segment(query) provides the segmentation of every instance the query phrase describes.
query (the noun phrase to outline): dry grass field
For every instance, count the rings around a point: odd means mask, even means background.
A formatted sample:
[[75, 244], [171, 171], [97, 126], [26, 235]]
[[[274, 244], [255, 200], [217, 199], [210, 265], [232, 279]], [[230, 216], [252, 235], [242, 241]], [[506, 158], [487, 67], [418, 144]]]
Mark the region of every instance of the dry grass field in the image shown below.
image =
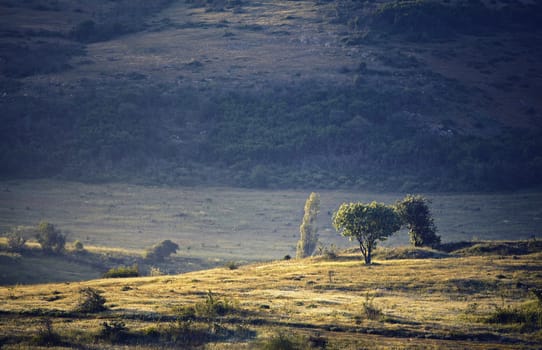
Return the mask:
[[[490, 318], [500, 310], [515, 310], [536, 300], [528, 289], [542, 282], [542, 255], [536, 254], [519, 256], [456, 257], [440, 259], [378, 260], [371, 266], [362, 266], [358, 255], [341, 255], [333, 260], [315, 258], [244, 265], [236, 269], [220, 268], [171, 276], [123, 279], [94, 280], [85, 282], [4, 287], [0, 288], [2, 311], [0, 338], [7, 350], [38, 343], [44, 336], [43, 319], [52, 321], [49, 331], [57, 337], [56, 347], [61, 348], [84, 345], [87, 349], [120, 348], [149, 349], [173, 347], [209, 349], [281, 349], [285, 347], [268, 347], [279, 339], [305, 345], [292, 348], [361, 349], [531, 349], [540, 348], [542, 337], [536, 323], [489, 323]], [[94, 313], [79, 313], [74, 311], [80, 302], [79, 289], [92, 287], [105, 297], [107, 310]], [[104, 323], [111, 327], [120, 322], [123, 327], [106, 333]], [[205, 305], [220, 305], [213, 313]]]

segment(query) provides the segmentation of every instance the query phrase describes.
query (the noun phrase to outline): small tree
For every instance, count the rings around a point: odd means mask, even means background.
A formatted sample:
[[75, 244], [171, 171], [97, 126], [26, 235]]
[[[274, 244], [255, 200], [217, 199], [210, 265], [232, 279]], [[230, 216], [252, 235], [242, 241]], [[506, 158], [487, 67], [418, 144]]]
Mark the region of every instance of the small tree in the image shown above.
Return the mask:
[[62, 234], [60, 230], [56, 229], [54, 225], [50, 223], [46, 222], [42, 222], [38, 225], [36, 237], [38, 242], [41, 246], [43, 251], [47, 253], [53, 253], [57, 254], [62, 252], [65, 247], [66, 239], [65, 235]]
[[320, 197], [318, 193], [312, 192], [306, 201], [304, 209], [304, 214], [302, 222], [300, 226], [300, 239], [297, 244], [297, 249], [296, 254], [297, 258], [303, 258], [312, 255], [316, 249], [318, 241], [318, 229], [316, 223], [317, 216], [320, 210]]
[[397, 202], [395, 206], [404, 226], [405, 224], [409, 230], [410, 241], [415, 247], [426, 246], [435, 247], [440, 244], [441, 238], [436, 233], [437, 229], [436, 227], [428, 205], [430, 201], [420, 195], [408, 195], [402, 200]]
[[11, 251], [18, 252], [22, 250], [23, 250], [27, 240], [21, 231], [17, 229], [16, 229], [7, 234], [7, 245], [9, 250]]
[[371, 204], [358, 203], [343, 203], [333, 217], [333, 225], [337, 231], [351, 240], [356, 239], [359, 243], [361, 252], [364, 258], [366, 264], [370, 264], [373, 250], [375, 249], [378, 241], [383, 241], [392, 234], [400, 229], [401, 225], [400, 218], [393, 208], [373, 201]]
[[173, 254], [179, 249], [178, 245], [170, 240], [165, 240], [161, 242], [148, 249], [145, 254], [145, 257], [150, 260], [154, 260], [159, 261], [163, 260]]

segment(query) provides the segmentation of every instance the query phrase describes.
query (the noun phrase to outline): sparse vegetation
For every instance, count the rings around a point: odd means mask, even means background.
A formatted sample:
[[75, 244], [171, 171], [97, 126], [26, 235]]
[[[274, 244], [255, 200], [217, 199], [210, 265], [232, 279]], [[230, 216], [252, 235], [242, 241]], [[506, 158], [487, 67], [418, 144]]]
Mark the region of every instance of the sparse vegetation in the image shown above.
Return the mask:
[[94, 288], [90, 287], [86, 287], [79, 290], [79, 301], [77, 306], [76, 311], [84, 313], [95, 313], [103, 311], [107, 309], [105, 305], [106, 301], [105, 297], [103, 297], [101, 292]]

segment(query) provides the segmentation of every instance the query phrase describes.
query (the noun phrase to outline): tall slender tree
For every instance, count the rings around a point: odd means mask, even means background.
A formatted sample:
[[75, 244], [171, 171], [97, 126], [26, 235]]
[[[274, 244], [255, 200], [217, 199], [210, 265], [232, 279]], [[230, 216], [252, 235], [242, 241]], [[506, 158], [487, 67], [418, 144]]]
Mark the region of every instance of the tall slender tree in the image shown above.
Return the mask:
[[309, 196], [305, 203], [303, 220], [300, 226], [300, 239], [297, 244], [296, 258], [302, 258], [307, 257], [313, 254], [316, 249], [318, 241], [318, 228], [316, 222], [316, 220], [320, 210], [320, 196], [318, 193], [312, 192]]

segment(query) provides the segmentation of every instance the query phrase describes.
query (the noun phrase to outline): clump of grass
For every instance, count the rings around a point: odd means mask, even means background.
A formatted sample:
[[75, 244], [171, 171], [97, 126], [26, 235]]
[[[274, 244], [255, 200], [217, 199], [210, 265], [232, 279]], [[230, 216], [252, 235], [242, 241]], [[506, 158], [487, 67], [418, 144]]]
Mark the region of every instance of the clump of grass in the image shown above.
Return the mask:
[[324, 349], [327, 347], [328, 341], [326, 338], [318, 336], [311, 336], [307, 337], [303, 336], [299, 336], [294, 334], [287, 335], [282, 332], [278, 332], [278, 333], [265, 340], [259, 344], [259, 349], [264, 350], [290, 350], [313, 349]]
[[383, 314], [381, 309], [377, 307], [374, 303], [374, 297], [375, 296], [371, 297], [368, 292], [366, 294], [365, 300], [362, 305], [363, 309], [363, 314], [367, 319], [372, 320], [380, 320]]
[[318, 249], [318, 254], [328, 260], [335, 260], [337, 259], [339, 255], [339, 251], [338, 247], [334, 244], [329, 245], [331, 246], [319, 246]]
[[542, 329], [542, 292], [538, 289], [534, 289], [532, 292], [536, 298], [516, 307], [513, 307], [509, 305], [503, 306], [497, 306], [494, 312], [488, 317], [487, 322], [497, 324], [515, 324], [519, 325], [522, 331], [534, 331]]

